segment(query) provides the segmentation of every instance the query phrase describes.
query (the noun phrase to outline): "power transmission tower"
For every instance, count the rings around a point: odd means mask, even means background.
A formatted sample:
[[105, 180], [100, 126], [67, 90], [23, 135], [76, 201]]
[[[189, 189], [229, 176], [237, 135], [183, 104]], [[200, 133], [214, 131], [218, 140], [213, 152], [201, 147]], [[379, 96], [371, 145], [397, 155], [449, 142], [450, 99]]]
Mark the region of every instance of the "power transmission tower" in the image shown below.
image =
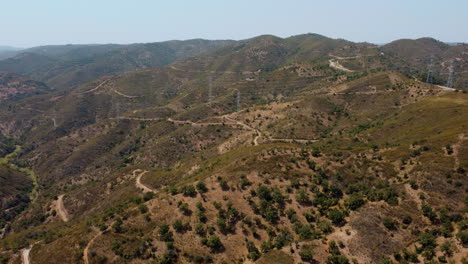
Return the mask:
[[240, 97], [241, 95], [239, 89], [237, 92], [237, 112], [241, 111], [240, 110]]
[[449, 68], [449, 74], [446, 86], [450, 88], [453, 88], [454, 69], [454, 61], [452, 58]]
[[432, 55], [430, 59], [430, 62], [427, 69], [428, 72], [427, 73], [426, 83], [431, 83], [432, 85], [433, 81], [433, 69], [434, 55]]
[[54, 127], [55, 128], [57, 128], [56, 115], [56, 111], [54, 108], [53, 113], [52, 119]]
[[116, 118], [120, 118], [120, 104], [118, 101], [116, 104]]
[[208, 102], [211, 104], [213, 98], [212, 93], [212, 76], [209, 76], [208, 83], [209, 81], [208, 89], [209, 87], [208, 94]]

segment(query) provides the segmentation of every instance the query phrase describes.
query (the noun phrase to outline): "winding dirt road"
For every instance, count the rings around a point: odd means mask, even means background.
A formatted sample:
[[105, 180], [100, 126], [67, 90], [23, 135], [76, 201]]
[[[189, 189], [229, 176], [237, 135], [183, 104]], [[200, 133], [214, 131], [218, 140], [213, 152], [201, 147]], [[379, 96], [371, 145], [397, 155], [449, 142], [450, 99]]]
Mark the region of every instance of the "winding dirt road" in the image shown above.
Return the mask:
[[28, 264], [30, 263], [29, 256], [30, 252], [32, 248], [32, 246], [28, 246], [30, 247], [21, 250], [21, 255], [22, 263], [24, 264]]
[[[143, 175], [149, 172], [150, 171], [142, 171], [141, 169], [137, 169], [132, 172], [133, 173], [133, 177], [136, 177], [136, 179], [135, 184], [138, 189], [143, 189], [141, 190], [145, 193], [151, 192], [155, 193], [157, 191], [155, 190], [154, 190], [141, 183], [141, 179]], [[137, 176], [136, 176], [136, 172], [137, 174], [138, 172], [142, 172]]]
[[315, 139], [301, 139], [283, 138], [270, 138], [267, 140], [272, 141], [279, 141], [281, 142], [296, 143], [294, 142], [306, 144], [307, 143], [313, 142], [317, 142], [319, 140]]
[[457, 170], [460, 166], [459, 151], [462, 145], [464, 140], [468, 138], [468, 135], [466, 135], [463, 133], [458, 136], [458, 142], [452, 146], [453, 150], [453, 154], [455, 161], [454, 166], [454, 170]]
[[[157, 191], [150, 188], [142, 183], [141, 182], [141, 177], [145, 174], [149, 172], [150, 171], [144, 171], [141, 169], [136, 169], [132, 171], [132, 174], [133, 178], [136, 178], [135, 182], [135, 186], [139, 189], [141, 189], [144, 193], [151, 192], [152, 192], [156, 193]], [[89, 253], [90, 249], [96, 240], [97, 239], [102, 235], [108, 231], [112, 225], [111, 223], [108, 228], [105, 230], [98, 233], [90, 240], [86, 246], [83, 251], [83, 260], [84, 264], [90, 264], [89, 255]], [[138, 175], [136, 174], [139, 173]]]
[[60, 217], [64, 222], [68, 222], [69, 220], [69, 215], [64, 205], [63, 200], [64, 194], [63, 194], [59, 196], [56, 202], [56, 206], [57, 212]]
[[141, 97], [142, 96], [133, 96], [127, 95], [114, 89], [112, 89], [113, 92], [117, 94], [126, 98], [131, 98], [129, 99]]
[[[259, 145], [259, 139], [264, 135], [261, 131], [253, 127], [248, 125], [244, 122], [233, 119], [232, 117], [224, 116], [224, 118], [229, 122], [194, 122], [190, 120], [175, 120], [171, 118], [138, 118], [126, 117], [110, 118], [108, 119], [121, 120], [149, 121], [159, 121], [166, 120], [171, 123], [183, 125], [191, 125], [197, 127], [219, 125], [236, 126], [240, 126], [247, 130], [254, 132], [256, 135], [253, 140], [254, 145], [257, 146]], [[280, 141], [294, 143], [294, 142], [307, 144], [306, 143], [319, 141], [316, 139], [306, 139], [284, 138], [276, 138], [268, 137], [267, 140], [272, 142], [276, 141]], [[134, 175], [138, 179], [140, 178]], [[139, 187], [143, 189], [145, 188]]]
[[[404, 184], [404, 187], [406, 192], [413, 201], [415, 201], [418, 206], [418, 208], [421, 208], [422, 202], [422, 201], [418, 193], [418, 190], [415, 190], [411, 188], [410, 184]], [[420, 190], [419, 192], [421, 192]]]
[[228, 74], [254, 74], [258, 72], [248, 71], [190, 71], [177, 68], [174, 66], [172, 64], [169, 68], [174, 70], [179, 71], [191, 73], [209, 73], [214, 74], [218, 73], [223, 74], [227, 73]]
[[258, 140], [262, 135], [261, 131], [250, 126], [240, 121], [233, 119], [229, 117], [226, 117], [226, 119], [235, 123], [247, 129], [248, 130], [256, 132], [257, 135], [256, 136], [253, 141], [255, 146], [259, 145]]
[[113, 117], [115, 118], [110, 118], [108, 119], [115, 120], [126, 120], [143, 121], [158, 121], [165, 120], [165, 118], [140, 118], [124, 117]]
[[339, 63], [340, 62], [335, 59], [330, 59], [329, 61], [329, 65], [332, 69], [333, 68], [347, 72], [353, 72], [353, 71], [347, 68], [346, 68]]
[[86, 91], [80, 94], [84, 94], [91, 93], [97, 90], [109, 80], [104, 80], [103, 82], [98, 85], [94, 88], [90, 90]]
[[107, 231], [108, 229], [105, 230], [100, 232], [90, 240], [86, 246], [83, 251], [83, 261], [85, 264], [89, 264], [89, 250], [92, 245], [96, 239]]
[[438, 87], [445, 91], [452, 91], [453, 92], [457, 90], [454, 88], [447, 87], [445, 86], [437, 85]]

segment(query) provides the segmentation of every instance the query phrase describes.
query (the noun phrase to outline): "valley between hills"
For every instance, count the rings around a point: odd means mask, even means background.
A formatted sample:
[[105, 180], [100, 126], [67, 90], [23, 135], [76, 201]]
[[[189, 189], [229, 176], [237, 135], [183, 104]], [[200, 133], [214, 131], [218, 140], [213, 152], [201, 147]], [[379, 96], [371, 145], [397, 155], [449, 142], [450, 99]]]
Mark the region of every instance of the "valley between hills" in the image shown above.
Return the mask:
[[[287, 38], [266, 35], [240, 41], [195, 40], [125, 45], [72, 45], [38, 47], [0, 55], [0, 263], [257, 263], [262, 264], [287, 263], [468, 263], [468, 68], [468, 48], [467, 44], [451, 45], [430, 38], [397, 40], [385, 45], [357, 43], [311, 33]], [[431, 74], [426, 70], [430, 59], [433, 65]]]

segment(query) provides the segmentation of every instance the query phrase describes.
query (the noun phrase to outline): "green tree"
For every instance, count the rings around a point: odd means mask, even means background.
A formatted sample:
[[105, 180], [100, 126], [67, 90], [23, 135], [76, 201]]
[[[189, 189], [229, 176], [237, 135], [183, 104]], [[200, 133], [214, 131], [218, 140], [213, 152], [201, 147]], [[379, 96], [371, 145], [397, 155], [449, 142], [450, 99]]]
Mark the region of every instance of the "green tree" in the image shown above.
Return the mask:
[[335, 209], [334, 209], [330, 211], [329, 214], [328, 218], [332, 221], [333, 224], [337, 226], [341, 226], [345, 224], [345, 215], [342, 211]]

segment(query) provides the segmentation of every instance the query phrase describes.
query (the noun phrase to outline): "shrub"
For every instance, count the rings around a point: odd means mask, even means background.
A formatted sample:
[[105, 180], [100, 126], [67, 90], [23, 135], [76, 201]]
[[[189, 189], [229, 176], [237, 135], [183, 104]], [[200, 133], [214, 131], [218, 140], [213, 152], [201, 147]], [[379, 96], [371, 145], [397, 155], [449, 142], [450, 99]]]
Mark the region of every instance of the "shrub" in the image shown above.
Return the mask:
[[298, 228], [297, 232], [300, 238], [303, 239], [308, 239], [312, 238], [313, 234], [312, 229], [310, 225], [302, 225], [302, 226]]
[[259, 199], [268, 201], [272, 200], [272, 195], [271, 197], [270, 189], [268, 187], [261, 185], [257, 187], [257, 194], [259, 198]]
[[251, 185], [252, 183], [249, 181], [248, 180], [246, 177], [246, 176], [243, 175], [241, 178], [240, 187], [240, 189], [244, 190], [246, 187]]
[[395, 189], [391, 188], [386, 188], [383, 193], [382, 192], [379, 198], [382, 200], [386, 201], [389, 205], [398, 205], [398, 194]]
[[445, 241], [440, 247], [441, 251], [447, 256], [452, 256], [453, 252], [453, 246], [451, 242], [449, 241]]
[[332, 233], [333, 229], [331, 222], [324, 220], [326, 221], [322, 221], [317, 224], [318, 229], [323, 233], [326, 234]]
[[197, 183], [196, 188], [199, 193], [205, 193], [209, 190], [208, 189], [203, 181], [201, 181]]
[[340, 255], [332, 255], [334, 256], [329, 256], [326, 261], [327, 264], [348, 264], [349, 262], [349, 261], [346, 256]]
[[178, 207], [181, 212], [185, 215], [190, 215], [191, 212], [187, 203], [181, 202], [179, 202]]
[[461, 231], [457, 234], [457, 238], [460, 240], [464, 248], [468, 247], [468, 231], [464, 230], [466, 231]]
[[383, 220], [383, 224], [387, 229], [392, 230], [396, 230], [397, 228], [397, 223], [392, 219], [388, 217], [385, 217]]
[[331, 194], [333, 198], [341, 199], [343, 195], [343, 193], [341, 189], [335, 185], [331, 185], [330, 188], [330, 194]]
[[176, 232], [180, 233], [184, 232], [189, 229], [190, 226], [189, 223], [184, 224], [181, 219], [178, 219], [173, 222], [172, 226]]
[[142, 204], [140, 204], [139, 207], [140, 212], [143, 214], [148, 212], [148, 209], [146, 205]]
[[412, 217], [409, 215], [405, 215], [407, 216], [404, 216], [402, 220], [403, 224], [408, 225], [410, 225], [412, 222]]
[[210, 238], [206, 240], [206, 244], [205, 245], [210, 248], [213, 252], [219, 252], [223, 250], [224, 248], [224, 247], [219, 237], [215, 235], [211, 236], [210, 237]]
[[287, 245], [288, 244], [293, 240], [293, 236], [291, 234], [288, 229], [284, 228], [285, 229], [281, 229], [279, 234], [276, 237], [274, 243], [274, 247], [278, 249], [280, 249]]
[[167, 241], [165, 242], [171, 241], [173, 240], [172, 233], [170, 230], [169, 225], [165, 224], [164, 224], [160, 226], [159, 230], [159, 234], [162, 241]]
[[453, 154], [453, 149], [451, 145], [449, 144], [447, 144], [446, 147], [447, 154], [449, 155]]
[[255, 261], [259, 259], [261, 255], [258, 249], [253, 242], [249, 241], [247, 241], [247, 247], [248, 253], [247, 258], [253, 260], [251, 261]]
[[432, 223], [436, 223], [437, 221], [437, 217], [436, 213], [435, 213], [430, 205], [426, 204], [422, 204], [421, 208], [423, 212], [423, 215], [429, 218]]
[[362, 196], [363, 195], [361, 195], [357, 193], [352, 193], [345, 202], [345, 205], [351, 210], [356, 210], [365, 204], [365, 202]]
[[299, 256], [300, 256], [302, 261], [308, 262], [312, 262], [314, 261], [313, 256], [313, 251], [311, 246], [306, 245], [302, 247], [300, 253], [299, 251]]
[[315, 215], [311, 213], [307, 213], [307, 212], [303, 214], [307, 221], [307, 222], [312, 223], [310, 222], [315, 222], [316, 220]]
[[122, 233], [123, 231], [122, 225], [122, 221], [120, 217], [117, 217], [116, 220], [112, 226], [113, 229], [115, 233]]
[[200, 211], [200, 209], [197, 213], [198, 220], [203, 223], [206, 223], [208, 219], [207, 218], [203, 211]]
[[437, 247], [436, 240], [435, 236], [429, 232], [427, 232], [423, 234], [418, 238], [418, 241], [421, 245], [423, 250], [430, 249], [435, 249], [436, 245]]
[[417, 190], [419, 187], [415, 180], [410, 180], [409, 183], [411, 188], [415, 190]]
[[334, 225], [338, 226], [342, 226], [345, 222], [345, 215], [342, 211], [335, 209], [330, 211], [328, 217], [332, 222]]
[[178, 256], [176, 251], [174, 250], [168, 250], [168, 252], [164, 253], [159, 262], [159, 264], [170, 264], [177, 263]]
[[178, 193], [178, 189], [174, 186], [170, 186], [168, 190], [168, 192], [172, 195], [177, 195]]
[[296, 198], [297, 202], [301, 204], [302, 205], [310, 205], [311, 203], [311, 201], [307, 193], [303, 190], [299, 190], [298, 195], [297, 193]]
[[143, 201], [148, 201], [152, 199], [153, 199], [154, 195], [154, 193], [152, 192], [147, 192], [146, 194], [145, 192], [143, 199], [145, 200]]
[[206, 231], [203, 225], [204, 224], [202, 224], [198, 223], [200, 224], [195, 225], [195, 233], [201, 237], [204, 237], [206, 235]]
[[189, 185], [182, 187], [182, 190], [181, 190], [184, 196], [195, 197], [197, 193], [194, 187], [195, 186]]
[[221, 187], [223, 191], [228, 191], [230, 188], [226, 180], [222, 178], [218, 178], [218, 183], [219, 181], [220, 187]]
[[308, 165], [310, 169], [315, 171], [316, 167], [316, 163], [314, 161], [310, 160], [308, 161]]

